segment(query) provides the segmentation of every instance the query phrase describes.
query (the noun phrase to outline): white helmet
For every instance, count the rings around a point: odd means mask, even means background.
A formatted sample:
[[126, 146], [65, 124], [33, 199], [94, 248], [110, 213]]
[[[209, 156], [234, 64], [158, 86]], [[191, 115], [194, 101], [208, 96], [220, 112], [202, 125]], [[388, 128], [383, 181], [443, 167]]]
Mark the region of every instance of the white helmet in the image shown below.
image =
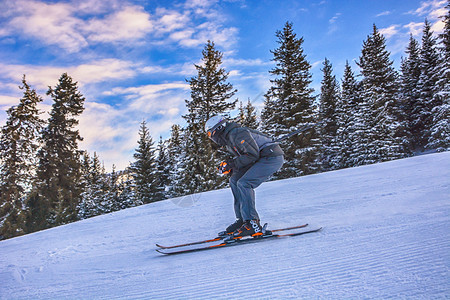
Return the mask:
[[210, 118], [209, 118], [205, 124], [205, 132], [211, 131], [212, 130], [216, 127], [226, 122], [227, 122], [227, 120], [224, 116], [216, 115]]
[[205, 131], [208, 135], [211, 138], [214, 134], [214, 132], [218, 129], [220, 129], [221, 125], [223, 125], [227, 123], [227, 119], [223, 116], [217, 115], [208, 119], [206, 123], [205, 124]]

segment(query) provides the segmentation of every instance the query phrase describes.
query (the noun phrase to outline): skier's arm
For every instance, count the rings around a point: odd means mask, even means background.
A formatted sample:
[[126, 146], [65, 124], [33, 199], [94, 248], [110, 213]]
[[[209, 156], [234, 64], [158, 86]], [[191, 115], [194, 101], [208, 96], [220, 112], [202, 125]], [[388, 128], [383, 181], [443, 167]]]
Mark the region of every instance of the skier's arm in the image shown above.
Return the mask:
[[255, 163], [259, 158], [259, 148], [257, 144], [253, 138], [248, 130], [241, 130], [236, 136], [233, 142], [234, 146], [234, 150], [236, 151], [238, 155], [233, 161], [235, 167], [239, 169], [248, 165]]

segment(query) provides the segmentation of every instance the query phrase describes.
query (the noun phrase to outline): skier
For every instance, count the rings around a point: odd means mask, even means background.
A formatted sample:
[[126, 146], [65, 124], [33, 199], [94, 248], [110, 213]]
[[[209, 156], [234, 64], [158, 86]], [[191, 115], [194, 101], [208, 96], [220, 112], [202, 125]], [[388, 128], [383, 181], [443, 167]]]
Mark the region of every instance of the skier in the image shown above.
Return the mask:
[[235, 238], [241, 238], [247, 236], [257, 237], [263, 235], [260, 219], [255, 206], [255, 193], [254, 189], [265, 181], [274, 173], [280, 169], [284, 162], [283, 152], [280, 146], [268, 136], [256, 130], [244, 127], [234, 122], [229, 121], [223, 116], [213, 116], [205, 123], [205, 130], [210, 139], [220, 146], [225, 147], [234, 158], [226, 160], [220, 164], [218, 168], [220, 173], [225, 174], [231, 174], [230, 181], [230, 185], [234, 199], [234, 208], [236, 217], [236, 221], [226, 228], [225, 232], [218, 233], [220, 235], [231, 235]]

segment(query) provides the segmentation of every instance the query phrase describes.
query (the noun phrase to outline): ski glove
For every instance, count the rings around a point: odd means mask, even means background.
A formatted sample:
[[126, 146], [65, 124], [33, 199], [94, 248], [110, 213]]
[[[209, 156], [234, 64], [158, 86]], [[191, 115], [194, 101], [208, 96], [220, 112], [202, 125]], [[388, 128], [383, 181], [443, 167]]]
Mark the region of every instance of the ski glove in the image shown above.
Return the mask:
[[232, 160], [228, 160], [223, 162], [218, 166], [219, 173], [225, 175], [231, 173], [234, 166], [234, 162]]

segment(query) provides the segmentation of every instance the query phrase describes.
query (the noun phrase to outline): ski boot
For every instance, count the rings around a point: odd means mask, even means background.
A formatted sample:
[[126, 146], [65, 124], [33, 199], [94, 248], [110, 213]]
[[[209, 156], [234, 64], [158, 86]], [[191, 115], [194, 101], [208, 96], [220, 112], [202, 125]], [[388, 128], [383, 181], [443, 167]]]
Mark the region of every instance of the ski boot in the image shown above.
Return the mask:
[[264, 235], [263, 228], [260, 224], [260, 220], [246, 220], [243, 225], [233, 233], [233, 239], [240, 239], [247, 236], [255, 237], [259, 237], [263, 235]]
[[241, 219], [236, 219], [236, 221], [227, 227], [225, 231], [222, 231], [218, 233], [218, 236], [221, 237], [227, 236], [232, 234], [244, 224], [243, 220]]

